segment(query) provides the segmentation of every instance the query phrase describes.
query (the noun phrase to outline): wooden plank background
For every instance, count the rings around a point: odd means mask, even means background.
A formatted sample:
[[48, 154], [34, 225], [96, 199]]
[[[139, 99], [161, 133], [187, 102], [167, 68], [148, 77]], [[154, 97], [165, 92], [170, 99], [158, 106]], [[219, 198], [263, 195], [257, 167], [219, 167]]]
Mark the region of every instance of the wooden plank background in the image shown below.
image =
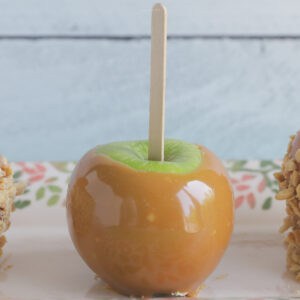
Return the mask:
[[[17, 36], [21, 35], [36, 36], [52, 35], [57, 36], [65, 35], [78, 36], [117, 36], [150, 35], [150, 24], [149, 11], [156, 0], [109, 0], [47, 0], [0, 0], [0, 31], [1, 35]], [[300, 31], [300, 7], [299, 0], [176, 0], [164, 0], [163, 3], [167, 6], [169, 14], [169, 22], [168, 26], [170, 35], [260, 35], [298, 35]]]
[[[150, 42], [150, 10], [154, 1], [126, 0], [105, 1], [99, 0], [6, 1], [0, 0], [0, 150], [14, 160], [54, 160], [77, 159], [88, 149], [97, 144], [116, 140], [139, 139], [147, 137], [149, 84]], [[300, 2], [288, 0], [257, 1], [230, 0], [216, 1], [212, 0], [178, 1], [164, 1], [169, 10], [169, 31], [167, 76], [166, 129], [167, 136], [205, 144], [224, 158], [275, 158], [283, 155], [289, 135], [299, 129], [300, 91], [300, 17]]]

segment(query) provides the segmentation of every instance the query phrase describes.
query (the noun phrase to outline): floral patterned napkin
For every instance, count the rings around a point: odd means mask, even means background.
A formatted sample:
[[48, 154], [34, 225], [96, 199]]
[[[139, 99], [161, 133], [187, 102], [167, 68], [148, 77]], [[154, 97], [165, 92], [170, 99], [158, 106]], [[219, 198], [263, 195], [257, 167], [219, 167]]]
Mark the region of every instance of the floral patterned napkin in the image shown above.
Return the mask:
[[[229, 173], [234, 190], [235, 198], [235, 207], [238, 211], [240, 208], [255, 210], [269, 210], [272, 208], [275, 194], [277, 189], [277, 184], [273, 177], [273, 173], [281, 168], [279, 159], [274, 161], [268, 160], [255, 161], [237, 160], [232, 160], [223, 162]], [[14, 178], [18, 180], [24, 180], [29, 183], [28, 188], [23, 196], [18, 198], [15, 203], [16, 209], [23, 209], [37, 202], [42, 202], [49, 207], [57, 205], [64, 200], [68, 181], [71, 173], [75, 166], [76, 162], [20, 162], [11, 164], [15, 172]]]

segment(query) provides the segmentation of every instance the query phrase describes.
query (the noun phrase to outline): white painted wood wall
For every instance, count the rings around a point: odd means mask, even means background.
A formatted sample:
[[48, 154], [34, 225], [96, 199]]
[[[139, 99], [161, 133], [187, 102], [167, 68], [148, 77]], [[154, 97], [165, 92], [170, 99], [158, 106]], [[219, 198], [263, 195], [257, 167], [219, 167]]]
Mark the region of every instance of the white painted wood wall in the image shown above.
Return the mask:
[[[150, 12], [153, 1], [129, 0], [51, 0], [0, 0], [0, 150], [14, 160], [54, 160], [77, 159], [88, 149], [97, 144], [117, 140], [147, 138], [149, 92], [150, 34]], [[167, 101], [166, 130], [167, 136], [205, 144], [224, 158], [273, 158], [283, 156], [289, 135], [300, 128], [300, 2], [296, 0], [170, 0], [164, 2], [169, 12], [169, 31], [167, 77]]]

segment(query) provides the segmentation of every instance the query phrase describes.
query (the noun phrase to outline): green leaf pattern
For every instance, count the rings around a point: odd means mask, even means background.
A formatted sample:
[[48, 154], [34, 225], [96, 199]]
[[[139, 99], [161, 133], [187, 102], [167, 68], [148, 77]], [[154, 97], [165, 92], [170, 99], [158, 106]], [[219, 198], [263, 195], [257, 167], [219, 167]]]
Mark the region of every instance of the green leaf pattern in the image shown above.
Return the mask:
[[267, 197], [269, 198], [266, 198], [262, 206], [262, 208], [263, 210], [267, 210], [271, 208], [272, 202], [272, 197]]
[[30, 205], [31, 203], [31, 201], [29, 200], [16, 200], [14, 204], [16, 209], [22, 209]]
[[46, 190], [44, 186], [41, 186], [36, 192], [36, 200], [41, 200], [45, 195]]
[[48, 206], [52, 206], [56, 205], [59, 201], [60, 199], [60, 195], [56, 194], [57, 195], [53, 195], [48, 199], [47, 204]]

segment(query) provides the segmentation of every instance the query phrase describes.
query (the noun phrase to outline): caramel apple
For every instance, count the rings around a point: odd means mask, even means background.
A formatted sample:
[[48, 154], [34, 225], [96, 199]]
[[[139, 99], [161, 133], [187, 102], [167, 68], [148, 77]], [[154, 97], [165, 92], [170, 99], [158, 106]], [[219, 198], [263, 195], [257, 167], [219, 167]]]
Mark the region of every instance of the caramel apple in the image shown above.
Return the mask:
[[[233, 219], [232, 190], [225, 171], [221, 163], [214, 154], [204, 147], [177, 141], [166, 140], [165, 162], [155, 162], [147, 160], [147, 142], [115, 143], [94, 148], [81, 159], [74, 172], [70, 183], [67, 201], [68, 222], [71, 235], [77, 250], [84, 260], [95, 273], [117, 291], [125, 295], [148, 296], [159, 294], [193, 294], [210, 273], [214, 270], [226, 248], [232, 231]], [[189, 148], [189, 157], [183, 157], [181, 151], [187, 153]]]
[[89, 151], [78, 163], [72, 175], [67, 196], [67, 214], [69, 230], [76, 249], [87, 264], [100, 278], [121, 294], [132, 296], [174, 295], [194, 295], [207, 277], [214, 269], [220, 260], [228, 244], [233, 226], [233, 196], [230, 182], [220, 160], [204, 146], [196, 145], [181, 141], [164, 139], [165, 52], [166, 46], [166, 13], [163, 6], [157, 5], [153, 8], [152, 23], [152, 51], [149, 141], [117, 142], [98, 146]]
[[287, 232], [285, 240], [287, 251], [287, 269], [295, 276], [296, 280], [300, 282], [300, 251], [299, 253], [300, 245], [300, 209], [299, 211], [300, 203], [300, 130], [295, 135], [291, 136], [284, 159], [283, 159], [281, 171], [274, 174], [275, 177], [279, 185], [279, 190], [276, 196], [276, 200], [286, 200], [286, 211], [287, 215], [284, 220], [283, 224], [280, 229], [281, 233]]

